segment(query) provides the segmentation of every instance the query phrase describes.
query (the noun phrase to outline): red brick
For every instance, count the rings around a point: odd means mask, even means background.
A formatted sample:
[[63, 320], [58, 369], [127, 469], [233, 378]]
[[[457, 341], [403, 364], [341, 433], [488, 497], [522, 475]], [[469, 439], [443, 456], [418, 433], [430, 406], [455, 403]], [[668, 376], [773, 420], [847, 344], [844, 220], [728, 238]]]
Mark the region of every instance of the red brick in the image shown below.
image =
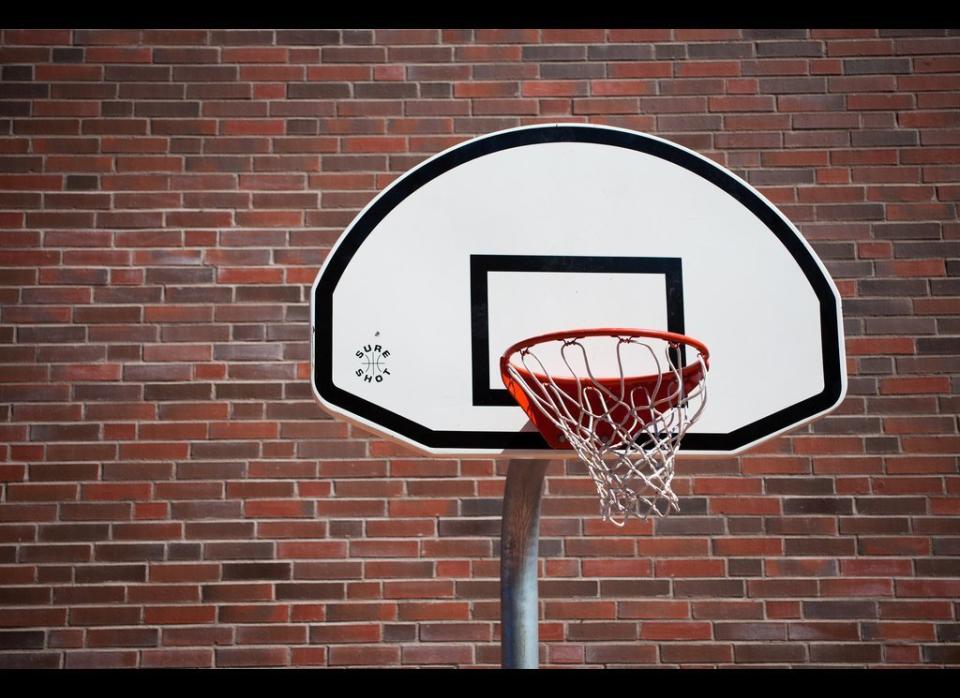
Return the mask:
[[655, 565], [655, 577], [722, 577], [725, 573], [725, 564], [722, 559], [714, 560], [656, 560]]
[[716, 76], [733, 77], [741, 75], [741, 66], [739, 62], [735, 61], [701, 61], [691, 60], [676, 64], [676, 77], [697, 77]]
[[419, 543], [415, 541], [380, 541], [370, 540], [362, 541], [358, 540], [350, 542], [350, 557], [415, 557], [419, 550]]
[[585, 650], [586, 662], [592, 663], [639, 664], [651, 664], [656, 662], [656, 648], [651, 645], [639, 645], [635, 643], [625, 644], [591, 644], [586, 645]]
[[880, 383], [880, 394], [912, 394], [935, 393], [950, 393], [950, 381], [948, 376], [931, 376], [929, 377], [894, 377], [882, 379]]
[[685, 619], [690, 618], [690, 607], [688, 602], [682, 601], [652, 600], [648, 601], [624, 601], [619, 604], [617, 617], [624, 618], [649, 619], [654, 620], [677, 619]]
[[236, 639], [238, 644], [257, 645], [289, 645], [306, 644], [308, 636], [308, 627], [301, 625], [254, 625], [237, 627]]
[[398, 604], [398, 619], [402, 621], [449, 620], [469, 620], [469, 608], [466, 602], [441, 602], [402, 602]]
[[885, 575], [891, 577], [911, 576], [913, 569], [913, 564], [911, 560], [901, 560], [889, 559], [858, 559], [841, 561], [841, 571], [843, 575], [852, 577], [863, 576], [876, 576]]
[[537, 81], [523, 82], [520, 87], [521, 93], [524, 97], [570, 97], [585, 96], [587, 93], [587, 85], [584, 81], [564, 80], [539, 80]]
[[741, 30], [735, 29], [714, 29], [685, 28], [673, 30], [674, 39], [683, 42], [722, 41], [742, 39]]
[[652, 565], [649, 559], [606, 559], [596, 560], [584, 559], [581, 564], [582, 568], [582, 576], [587, 577], [649, 577], [652, 573]]
[[74, 500], [78, 498], [79, 487], [75, 484], [66, 484], [12, 483], [6, 485], [7, 500], [11, 502], [32, 502], [53, 501]]
[[285, 647], [267, 648], [252, 647], [248, 648], [244, 647], [228, 648], [224, 647], [215, 649], [215, 661], [217, 667], [246, 667], [285, 666], [289, 664], [288, 660], [290, 649]]
[[291, 647], [291, 666], [325, 666], [327, 663], [327, 653], [328, 651], [326, 647]]
[[343, 558], [347, 557], [347, 544], [342, 541], [314, 541], [310, 542], [282, 542], [277, 545], [277, 559], [294, 559]]
[[[708, 619], [721, 620], [746, 619], [762, 619], [764, 612], [764, 604], [756, 601], [729, 600], [731, 601], [691, 601], [691, 612], [693, 618], [704, 620]], [[767, 605], [768, 609], [770, 605], [768, 601]]]
[[669, 538], [660, 536], [649, 539], [636, 540], [637, 550], [637, 555], [643, 557], [649, 556], [653, 557], [704, 556], [709, 555], [709, 541], [701, 539]]
[[901, 597], [938, 597], [955, 598], [960, 592], [960, 580], [954, 579], [901, 579], [894, 582], [896, 596]]
[[267, 439], [278, 438], [278, 425], [274, 422], [227, 422], [210, 424], [210, 437], [214, 439]]
[[[601, 98], [644, 96], [656, 94], [656, 86], [654, 80], [595, 80], [590, 83], [591, 94]], [[631, 100], [616, 100], [597, 99], [593, 100], [577, 100], [575, 107], [576, 113], [629, 113], [621, 111], [625, 105], [631, 104]], [[584, 96], [581, 94], [571, 94], [575, 97]]]
[[693, 484], [693, 494], [759, 494], [762, 490], [762, 481], [758, 479], [732, 478], [717, 478], [697, 477]]
[[394, 518], [433, 516], [450, 516], [455, 514], [456, 504], [455, 500], [437, 499], [407, 499], [390, 501], [388, 505], [390, 516]]
[[314, 507], [310, 502], [295, 500], [255, 500], [244, 502], [244, 510], [247, 516], [259, 518], [309, 518], [313, 516]]
[[946, 601], [925, 601], [899, 600], [895, 601], [880, 601], [880, 619], [914, 620], [924, 619], [945, 620], [952, 619], [952, 602]]
[[143, 622], [152, 625], [189, 625], [215, 622], [216, 610], [215, 606], [184, 606], [154, 607], [148, 606], [143, 609]]
[[916, 623], [906, 622], [904, 623], [864, 623], [863, 628], [863, 640], [921, 641], [936, 642], [935, 626], [931, 623]]
[[329, 623], [310, 627], [310, 643], [327, 644], [373, 643], [380, 642], [382, 638], [382, 626], [368, 623], [359, 624], [339, 623]]
[[774, 111], [775, 107], [774, 97], [765, 95], [737, 95], [735, 96], [720, 96], [710, 97], [708, 103], [708, 111], [713, 112], [759, 112]]
[[443, 580], [435, 580], [433, 581], [411, 582], [388, 581], [383, 583], [383, 598], [388, 599], [444, 598], [453, 597], [454, 583]]
[[203, 646], [203, 647], [229, 644], [233, 643], [233, 628], [210, 626], [196, 626], [192, 627], [167, 627], [161, 629], [163, 647], [194, 647]]
[[568, 555], [580, 557], [595, 557], [599, 556], [620, 557], [634, 557], [635, 542], [628, 539], [619, 540], [613, 539], [604, 540], [590, 539], [567, 539], [566, 548]]
[[26, 29], [17, 29], [13, 30], [5, 30], [5, 39], [9, 44], [18, 45], [68, 45], [71, 41], [71, 34], [70, 30]]
[[847, 338], [847, 351], [851, 355], [911, 354], [915, 353], [914, 340], [910, 338]]
[[141, 439], [160, 440], [203, 439], [207, 438], [207, 425], [202, 423], [188, 424], [179, 423], [177, 424], [164, 424], [141, 424], [139, 427], [139, 435]]
[[156, 460], [185, 459], [189, 451], [189, 445], [185, 443], [167, 443], [159, 442], [155, 443], [140, 442], [133, 444], [120, 444], [120, 457], [124, 459], [137, 460]]
[[92, 628], [87, 631], [87, 647], [155, 647], [159, 641], [159, 630], [150, 628], [118, 628], [100, 629]]
[[327, 604], [327, 619], [332, 622], [354, 621], [367, 620], [388, 621], [397, 620], [397, 607], [395, 603], [354, 603], [341, 604], [335, 603]]
[[283, 623], [290, 620], [290, 607], [286, 605], [257, 605], [248, 606], [221, 606], [218, 619], [223, 623]]
[[710, 623], [700, 622], [661, 622], [645, 621], [640, 624], [640, 639], [656, 641], [689, 640], [712, 640], [712, 627]]
[[652, 61], [646, 62], [627, 62], [610, 64], [608, 68], [608, 75], [612, 78], [668, 78], [672, 76], [673, 67], [669, 63], [665, 62]]
[[220, 569], [218, 564], [212, 563], [161, 563], [149, 565], [149, 581], [154, 582], [195, 582], [216, 581], [220, 580]]
[[67, 653], [65, 657], [64, 668], [70, 669], [136, 668], [139, 654], [135, 651], [80, 651]]
[[592, 619], [615, 619], [617, 610], [616, 603], [611, 601], [573, 601], [569, 602], [547, 601], [544, 605], [545, 609], [544, 614], [546, 618], [555, 619], [587, 620]]
[[140, 666], [146, 668], [210, 668], [214, 666], [215, 651], [211, 649], [151, 649], [143, 650]]
[[892, 477], [890, 478], [878, 478], [874, 480], [873, 486], [875, 493], [884, 495], [899, 494], [943, 494], [942, 480], [936, 477]]
[[329, 648], [329, 666], [365, 666], [396, 665], [400, 664], [400, 648], [387, 646], [383, 647], [372, 646], [349, 647], [337, 646]]
[[851, 596], [856, 597], [884, 597], [893, 595], [893, 582], [888, 579], [824, 579], [821, 583], [821, 589], [824, 596], [835, 597]]
[[[781, 511], [781, 505], [778, 499], [770, 497], [738, 497], [734, 498], [714, 497], [710, 501], [710, 509], [712, 513], [731, 515], [778, 515]], [[798, 448], [798, 452], [803, 452]]]
[[663, 663], [675, 664], [704, 664], [708, 665], [728, 663], [733, 662], [733, 645], [727, 644], [704, 644], [669, 644], [661, 646], [660, 658]]

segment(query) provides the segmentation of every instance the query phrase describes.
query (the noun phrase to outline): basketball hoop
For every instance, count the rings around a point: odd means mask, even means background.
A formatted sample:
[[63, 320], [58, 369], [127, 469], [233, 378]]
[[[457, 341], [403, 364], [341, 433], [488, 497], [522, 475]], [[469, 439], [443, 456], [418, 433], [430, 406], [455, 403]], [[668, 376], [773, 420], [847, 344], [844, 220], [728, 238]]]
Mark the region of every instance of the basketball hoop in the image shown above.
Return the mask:
[[[499, 364], [504, 385], [553, 449], [572, 449], [587, 466], [600, 496], [602, 517], [621, 527], [631, 517], [663, 516], [679, 509], [677, 497], [671, 488], [675, 457], [685, 434], [701, 415], [705, 404], [709, 351], [702, 342], [681, 334], [639, 329], [602, 328], [551, 333], [522, 340], [506, 350]], [[697, 353], [692, 361], [683, 361], [688, 347]]]

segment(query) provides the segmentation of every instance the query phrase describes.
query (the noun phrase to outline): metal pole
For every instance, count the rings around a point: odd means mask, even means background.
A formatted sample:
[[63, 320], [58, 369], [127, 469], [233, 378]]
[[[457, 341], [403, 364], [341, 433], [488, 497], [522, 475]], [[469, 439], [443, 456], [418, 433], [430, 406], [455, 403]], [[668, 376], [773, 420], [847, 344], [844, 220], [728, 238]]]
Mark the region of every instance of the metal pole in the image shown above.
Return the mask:
[[501, 535], [501, 668], [538, 668], [539, 656], [538, 554], [540, 505], [545, 473], [550, 460], [526, 460], [514, 459], [509, 462], [503, 503]]

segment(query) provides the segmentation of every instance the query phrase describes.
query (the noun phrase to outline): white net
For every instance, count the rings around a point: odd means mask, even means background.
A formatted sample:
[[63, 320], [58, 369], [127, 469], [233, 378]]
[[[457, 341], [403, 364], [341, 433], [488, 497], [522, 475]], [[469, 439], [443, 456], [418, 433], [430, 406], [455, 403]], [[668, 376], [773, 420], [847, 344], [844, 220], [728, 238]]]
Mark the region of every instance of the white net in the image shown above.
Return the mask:
[[683, 438], [702, 413], [706, 400], [707, 353], [674, 337], [647, 336], [643, 331], [598, 330], [575, 332], [561, 338], [557, 335], [522, 346], [504, 360], [505, 383], [513, 382], [529, 400], [510, 389], [548, 441], [556, 448], [571, 448], [586, 465], [599, 493], [603, 519], [622, 527], [630, 517], [662, 516], [679, 509], [678, 499], [672, 488], [675, 458]]

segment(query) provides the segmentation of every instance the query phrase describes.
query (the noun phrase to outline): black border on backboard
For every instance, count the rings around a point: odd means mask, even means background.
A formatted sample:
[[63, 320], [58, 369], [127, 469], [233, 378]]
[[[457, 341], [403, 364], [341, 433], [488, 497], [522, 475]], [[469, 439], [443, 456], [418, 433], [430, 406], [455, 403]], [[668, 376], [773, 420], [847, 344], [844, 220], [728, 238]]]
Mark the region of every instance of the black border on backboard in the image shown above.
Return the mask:
[[[667, 327], [649, 329], [664, 329], [679, 334], [685, 334], [684, 323], [681, 259], [677, 258], [567, 256], [485, 255], [470, 255], [471, 327], [473, 405], [479, 406], [510, 406], [516, 404], [507, 389], [490, 389], [490, 364], [488, 276], [489, 272], [500, 272], [638, 274], [658, 274], [663, 276], [667, 309]], [[686, 365], [685, 347], [681, 347], [680, 356], [673, 359], [678, 366]], [[574, 329], [568, 327], [558, 328], [554, 330]]]
[[344, 411], [430, 449], [510, 451], [550, 451], [539, 432], [506, 432], [436, 431], [347, 392], [333, 384], [330, 356], [333, 343], [333, 293], [349, 262], [378, 223], [403, 200], [431, 180], [460, 165], [487, 154], [538, 143], [567, 142], [593, 143], [631, 149], [665, 160], [691, 171], [729, 194], [759, 218], [786, 249], [800, 267], [819, 300], [824, 388], [820, 393], [729, 433], [688, 433], [681, 445], [682, 451], [731, 452], [804, 421], [837, 405], [844, 391], [838, 306], [831, 284], [810, 249], [775, 208], [727, 170], [676, 145], [632, 131], [584, 125], [547, 125], [506, 131], [468, 141], [417, 166], [384, 190], [351, 224], [327, 260], [316, 283], [313, 300], [314, 316], [314, 387], [322, 399]]

